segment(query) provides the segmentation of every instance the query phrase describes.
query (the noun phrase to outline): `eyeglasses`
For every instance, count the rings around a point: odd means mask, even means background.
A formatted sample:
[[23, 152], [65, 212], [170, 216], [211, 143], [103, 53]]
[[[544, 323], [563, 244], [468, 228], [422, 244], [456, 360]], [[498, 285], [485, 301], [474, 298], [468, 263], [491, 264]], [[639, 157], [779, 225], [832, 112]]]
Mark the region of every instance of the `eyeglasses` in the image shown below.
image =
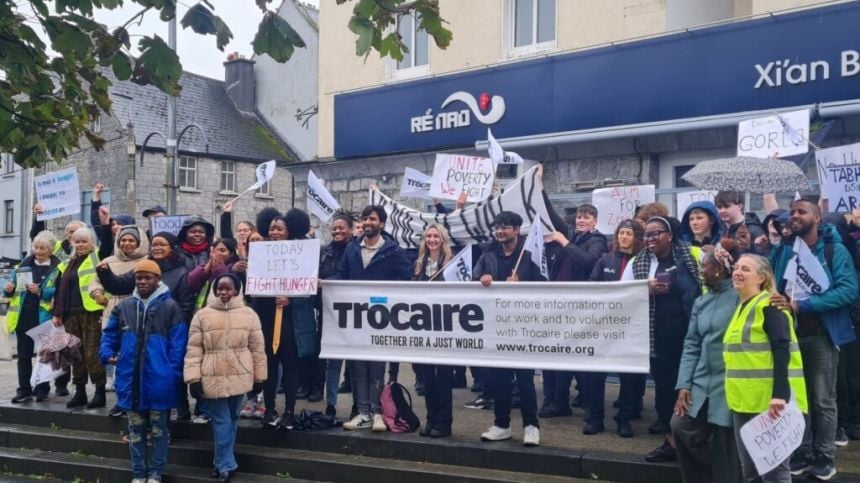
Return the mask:
[[658, 230], [654, 231], [644, 232], [644, 239], [653, 239], [658, 238], [661, 234], [669, 232], [665, 230]]

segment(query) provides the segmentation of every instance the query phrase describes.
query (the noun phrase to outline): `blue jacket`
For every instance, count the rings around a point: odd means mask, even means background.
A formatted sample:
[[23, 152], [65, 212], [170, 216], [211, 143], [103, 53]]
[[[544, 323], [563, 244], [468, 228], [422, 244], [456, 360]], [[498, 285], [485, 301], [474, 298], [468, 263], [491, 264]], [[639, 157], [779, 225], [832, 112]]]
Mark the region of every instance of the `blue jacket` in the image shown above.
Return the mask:
[[156, 410], [163, 411], [178, 407], [177, 387], [183, 380], [183, 365], [188, 336], [188, 328], [182, 317], [182, 311], [178, 303], [172, 299], [166, 285], [160, 283], [158, 289], [146, 300], [142, 300], [135, 289], [133, 296], [123, 300], [114, 308], [102, 336], [99, 354], [103, 364], [116, 355], [115, 388], [117, 396], [117, 406], [125, 410]]
[[[818, 240], [812, 250], [827, 273], [831, 287], [823, 293], [810, 295], [808, 299], [797, 302], [799, 313], [812, 312], [817, 313], [834, 346], [840, 346], [857, 339], [850, 316], [849, 307], [858, 295], [858, 284], [854, 264], [847, 250], [842, 244], [838, 233], [832, 224], [820, 224], [818, 231]], [[780, 293], [785, 294], [785, 270], [793, 252], [794, 236], [784, 241], [771, 253], [770, 261], [773, 268]], [[825, 253], [825, 244], [833, 244], [833, 265], [829, 267]]]
[[411, 280], [411, 271], [412, 265], [406, 257], [404, 252], [396, 242], [388, 235], [383, 233], [384, 244], [377, 252], [365, 269], [362, 261], [360, 244], [364, 237], [357, 238], [348, 244], [343, 255], [338, 273], [332, 278], [346, 280], [383, 280], [388, 281]]
[[698, 209], [706, 212], [713, 223], [711, 231], [709, 243], [714, 245], [721, 239], [722, 231], [722, 224], [716, 206], [711, 201], [697, 201], [688, 206], [683, 215], [681, 222], [680, 235], [681, 239], [689, 243], [696, 245], [694, 236], [689, 226], [689, 214], [694, 209]]

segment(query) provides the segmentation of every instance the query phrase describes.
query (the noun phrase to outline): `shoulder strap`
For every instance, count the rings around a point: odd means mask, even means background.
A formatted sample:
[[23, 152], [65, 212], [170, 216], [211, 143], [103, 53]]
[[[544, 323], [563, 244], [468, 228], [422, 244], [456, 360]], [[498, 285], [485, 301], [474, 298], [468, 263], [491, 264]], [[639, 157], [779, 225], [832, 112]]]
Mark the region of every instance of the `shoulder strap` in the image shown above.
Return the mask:
[[828, 266], [828, 270], [832, 273], [833, 267], [833, 259], [834, 255], [835, 247], [833, 243], [825, 243], [824, 248], [824, 253], [826, 262]]

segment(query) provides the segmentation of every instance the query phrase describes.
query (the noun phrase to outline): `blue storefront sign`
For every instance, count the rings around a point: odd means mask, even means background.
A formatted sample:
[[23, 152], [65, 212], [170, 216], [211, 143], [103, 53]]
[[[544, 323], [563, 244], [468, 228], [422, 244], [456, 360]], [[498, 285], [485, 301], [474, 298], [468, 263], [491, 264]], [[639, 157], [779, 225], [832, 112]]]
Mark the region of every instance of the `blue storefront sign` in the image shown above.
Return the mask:
[[488, 125], [497, 138], [513, 137], [767, 109], [860, 98], [860, 37], [855, 33], [860, 22], [860, 2], [853, 2], [667, 35], [644, 40], [378, 88], [335, 95], [335, 157], [344, 158], [468, 146], [485, 138]]

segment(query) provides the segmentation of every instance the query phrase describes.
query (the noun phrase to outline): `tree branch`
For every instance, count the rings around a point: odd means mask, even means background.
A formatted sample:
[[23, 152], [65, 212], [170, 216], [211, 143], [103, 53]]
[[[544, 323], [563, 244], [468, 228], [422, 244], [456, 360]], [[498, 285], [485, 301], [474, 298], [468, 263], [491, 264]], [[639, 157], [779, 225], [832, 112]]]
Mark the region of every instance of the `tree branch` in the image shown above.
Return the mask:
[[138, 24], [139, 26], [143, 19], [144, 18], [142, 18], [144, 14], [152, 8], [150, 5], [150, 7], [146, 7], [129, 19], [121, 28], [124, 29], [129, 25], [136, 19], [140, 16], [140, 21]]

